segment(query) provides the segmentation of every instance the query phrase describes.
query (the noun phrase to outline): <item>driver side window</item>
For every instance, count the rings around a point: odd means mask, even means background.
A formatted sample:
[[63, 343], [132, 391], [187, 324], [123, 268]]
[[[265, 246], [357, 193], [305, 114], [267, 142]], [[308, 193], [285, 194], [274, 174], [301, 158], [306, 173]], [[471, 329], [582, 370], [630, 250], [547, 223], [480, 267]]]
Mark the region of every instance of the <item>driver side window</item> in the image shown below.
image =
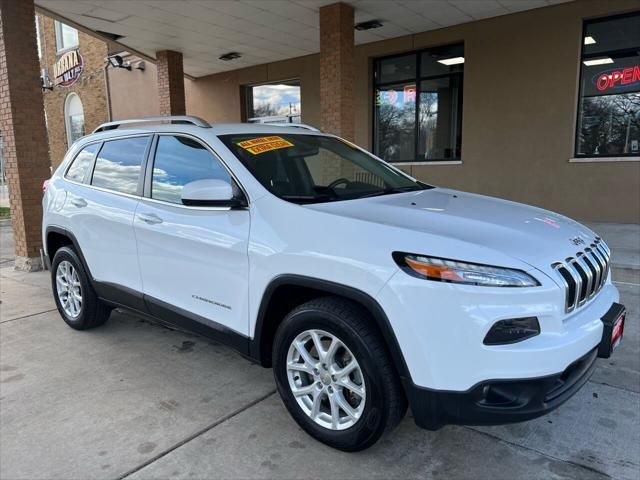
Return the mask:
[[183, 187], [193, 181], [207, 179], [221, 179], [233, 184], [230, 175], [221, 163], [200, 143], [188, 137], [179, 136], [159, 135], [154, 161], [151, 191], [151, 198], [177, 204], [182, 204], [181, 197]]

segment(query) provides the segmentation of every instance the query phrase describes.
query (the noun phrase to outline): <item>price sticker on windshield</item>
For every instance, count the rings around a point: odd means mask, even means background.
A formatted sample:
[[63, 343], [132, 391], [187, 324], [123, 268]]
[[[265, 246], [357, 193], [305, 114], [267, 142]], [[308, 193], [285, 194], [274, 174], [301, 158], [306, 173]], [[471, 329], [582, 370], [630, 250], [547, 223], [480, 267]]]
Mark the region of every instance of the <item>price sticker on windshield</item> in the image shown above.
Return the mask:
[[293, 147], [293, 144], [279, 136], [269, 136], [267, 137], [263, 137], [246, 140], [236, 144], [254, 155], [255, 155], [269, 151], [286, 148]]

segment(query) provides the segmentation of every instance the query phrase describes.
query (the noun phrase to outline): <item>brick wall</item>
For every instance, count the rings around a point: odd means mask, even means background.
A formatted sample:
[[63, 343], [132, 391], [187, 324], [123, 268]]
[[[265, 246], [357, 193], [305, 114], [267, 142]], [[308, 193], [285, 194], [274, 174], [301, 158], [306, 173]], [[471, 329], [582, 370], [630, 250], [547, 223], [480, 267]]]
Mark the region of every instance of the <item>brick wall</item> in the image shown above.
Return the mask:
[[182, 53], [178, 52], [165, 50], [157, 52], [156, 56], [157, 62], [157, 81], [160, 111], [160, 115], [185, 115], [186, 111], [185, 102], [183, 63]]
[[[70, 87], [55, 86], [52, 91], [45, 91], [44, 99], [49, 139], [49, 147], [51, 163], [54, 168], [60, 163], [69, 147], [66, 132], [64, 113], [65, 99], [69, 93], [74, 92], [80, 97], [83, 105], [85, 124], [85, 133], [89, 133], [100, 124], [108, 121], [108, 110], [104, 71], [108, 50], [107, 43], [82, 32], [78, 32], [79, 40], [79, 50], [84, 62], [84, 69], [78, 81]], [[54, 19], [39, 14], [38, 19], [41, 38], [41, 68], [47, 68], [53, 82], [53, 66], [60, 56], [57, 52]]]
[[40, 230], [42, 214], [41, 204], [42, 198], [41, 189], [42, 183], [49, 175], [49, 164], [46, 132], [43, 111], [43, 102], [40, 88], [34, 17], [34, 6], [32, 1], [15, 2], [8, 0], [0, 0], [0, 130], [3, 136], [3, 155], [6, 167], [13, 227], [17, 268], [29, 270], [40, 268], [39, 253], [41, 246]]
[[321, 129], [353, 141], [355, 134], [354, 78], [354, 12], [352, 7], [343, 3], [335, 3], [320, 8], [320, 89]]

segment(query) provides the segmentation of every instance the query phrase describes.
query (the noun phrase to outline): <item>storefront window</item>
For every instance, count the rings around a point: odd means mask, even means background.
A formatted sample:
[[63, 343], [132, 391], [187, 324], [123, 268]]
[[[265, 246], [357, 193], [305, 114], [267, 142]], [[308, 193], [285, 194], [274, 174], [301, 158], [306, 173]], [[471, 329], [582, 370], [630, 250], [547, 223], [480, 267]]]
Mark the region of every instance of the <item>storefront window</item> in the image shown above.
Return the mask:
[[297, 79], [291, 81], [249, 86], [245, 87], [246, 108], [248, 121], [252, 123], [301, 123], [301, 104], [300, 83]]
[[460, 160], [461, 146], [462, 95], [464, 55], [464, 45], [456, 45], [435, 48], [414, 53], [380, 59], [375, 62], [375, 85], [374, 150], [377, 155], [390, 162], [414, 162]]
[[583, 50], [581, 65], [581, 85], [576, 138], [576, 157], [593, 157], [640, 156], [640, 13], [633, 14], [586, 22], [584, 27]]
[[57, 50], [60, 51], [69, 49], [78, 46], [78, 32], [76, 29], [56, 20], [55, 23], [55, 27]]
[[69, 148], [74, 142], [85, 134], [84, 113], [82, 103], [79, 96], [74, 93], [70, 93], [65, 100], [65, 123], [67, 134], [68, 144]]

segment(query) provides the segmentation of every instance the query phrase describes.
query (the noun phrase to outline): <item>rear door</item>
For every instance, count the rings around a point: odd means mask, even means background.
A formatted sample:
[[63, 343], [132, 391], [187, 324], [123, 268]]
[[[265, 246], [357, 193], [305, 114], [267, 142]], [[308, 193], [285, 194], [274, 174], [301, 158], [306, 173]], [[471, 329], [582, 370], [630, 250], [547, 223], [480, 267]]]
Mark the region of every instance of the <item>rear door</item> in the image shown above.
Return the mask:
[[181, 201], [182, 188], [189, 182], [205, 179], [224, 179], [233, 183], [231, 175], [219, 159], [202, 141], [184, 134], [158, 134], [154, 143], [147, 170], [144, 195], [137, 209], [134, 225], [144, 292], [149, 309], [158, 316], [172, 322], [185, 321], [190, 329], [199, 331], [202, 326], [212, 328], [222, 334], [231, 334], [225, 341], [236, 339], [232, 332], [248, 335], [248, 245], [250, 218], [248, 209], [184, 206]]
[[66, 175], [68, 190], [65, 206], [69, 229], [76, 238], [93, 277], [99, 284], [97, 289], [110, 288], [131, 293], [143, 291], [137, 259], [136, 245], [133, 228], [133, 218], [142, 190], [142, 167], [151, 139], [151, 135], [139, 135], [105, 141], [95, 156], [95, 160], [83, 179], [80, 173], [74, 171], [74, 161]]

